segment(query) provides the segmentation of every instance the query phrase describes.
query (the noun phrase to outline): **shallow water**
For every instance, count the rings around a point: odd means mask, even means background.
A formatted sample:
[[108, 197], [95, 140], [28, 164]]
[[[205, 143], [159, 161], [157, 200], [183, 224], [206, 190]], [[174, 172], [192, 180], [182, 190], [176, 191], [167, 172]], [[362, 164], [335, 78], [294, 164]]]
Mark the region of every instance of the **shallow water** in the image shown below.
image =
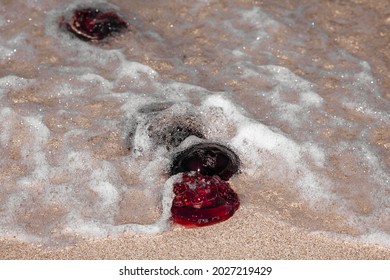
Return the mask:
[[[230, 180], [241, 199], [241, 212], [249, 207], [297, 227], [313, 232], [325, 232], [337, 237], [390, 245], [390, 134], [390, 104], [384, 80], [388, 74], [388, 53], [378, 54], [373, 58], [366, 57], [367, 51], [356, 42], [374, 33], [378, 37], [371, 44], [375, 50], [385, 50], [390, 21], [388, 17], [379, 23], [358, 26], [359, 34], [349, 37], [344, 36], [344, 30], [359, 15], [362, 22], [370, 23], [380, 19], [362, 4], [347, 1], [349, 8], [332, 6], [334, 25], [327, 25], [327, 11], [321, 7], [307, 4], [303, 1], [286, 1], [282, 4], [242, 1], [147, 1], [77, 1], [70, 4], [65, 1], [26, 1], [22, 3], [2, 0], [0, 8], [0, 106], [1, 146], [0, 235], [34, 242], [66, 244], [78, 237], [100, 237], [128, 232], [157, 233], [173, 228], [169, 221], [172, 179], [168, 173], [173, 154], [199, 142], [217, 142], [229, 146], [238, 154], [242, 163], [240, 173]], [[81, 41], [58, 27], [61, 19], [70, 17], [73, 9], [80, 6], [106, 7], [117, 10], [131, 25], [127, 32], [99, 43]], [[168, 147], [152, 139], [172, 123], [198, 127], [206, 139], [190, 137], [176, 147]]]

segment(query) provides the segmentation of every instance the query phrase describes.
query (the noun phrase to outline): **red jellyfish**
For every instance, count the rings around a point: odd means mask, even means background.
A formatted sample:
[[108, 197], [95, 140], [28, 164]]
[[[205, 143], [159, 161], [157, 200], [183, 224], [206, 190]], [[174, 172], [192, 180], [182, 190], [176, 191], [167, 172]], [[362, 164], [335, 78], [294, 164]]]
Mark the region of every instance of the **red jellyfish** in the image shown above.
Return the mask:
[[105, 12], [99, 9], [95, 8], [86, 8], [74, 11], [73, 16], [69, 22], [65, 23], [67, 30], [75, 35], [79, 38], [86, 41], [99, 41], [115, 33], [121, 32], [123, 30], [128, 28], [128, 23], [121, 18], [113, 11], [109, 11]]
[[213, 143], [202, 143], [193, 146], [178, 154], [173, 160], [170, 172], [172, 174], [183, 173], [181, 181], [174, 184], [173, 191], [175, 195], [171, 208], [172, 218], [175, 223], [190, 227], [211, 225], [229, 219], [239, 207], [240, 204], [238, 196], [230, 186], [227, 180], [239, 170], [239, 160], [237, 155], [230, 149], [221, 145]]
[[174, 184], [173, 191], [175, 195], [171, 208], [172, 218], [174, 222], [188, 227], [195, 227], [211, 225], [229, 219], [239, 207], [239, 200], [237, 194], [233, 191], [228, 183], [222, 180], [216, 175], [213, 176], [203, 175], [198, 172], [183, 173], [182, 181]]

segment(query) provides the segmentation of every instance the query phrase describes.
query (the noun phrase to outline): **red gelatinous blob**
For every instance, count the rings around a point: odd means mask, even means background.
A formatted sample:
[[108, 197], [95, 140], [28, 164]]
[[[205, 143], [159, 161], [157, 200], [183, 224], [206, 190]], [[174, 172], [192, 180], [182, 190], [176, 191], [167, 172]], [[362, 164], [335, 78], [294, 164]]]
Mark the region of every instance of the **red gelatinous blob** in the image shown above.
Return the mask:
[[217, 176], [211, 176], [203, 175], [198, 172], [183, 173], [182, 181], [174, 184], [173, 191], [175, 195], [171, 208], [172, 218], [174, 222], [188, 227], [197, 227], [210, 225], [227, 220], [232, 216], [239, 207], [239, 199], [236, 193], [233, 191], [228, 183], [222, 180]]
[[113, 33], [119, 32], [128, 27], [128, 23], [119, 17], [116, 13], [112, 11], [104, 12], [98, 9], [90, 8], [85, 8], [87, 9], [76, 10], [70, 22], [66, 23], [67, 30], [74, 34], [79, 38], [86, 41], [97, 41], [101, 40], [105, 38]]

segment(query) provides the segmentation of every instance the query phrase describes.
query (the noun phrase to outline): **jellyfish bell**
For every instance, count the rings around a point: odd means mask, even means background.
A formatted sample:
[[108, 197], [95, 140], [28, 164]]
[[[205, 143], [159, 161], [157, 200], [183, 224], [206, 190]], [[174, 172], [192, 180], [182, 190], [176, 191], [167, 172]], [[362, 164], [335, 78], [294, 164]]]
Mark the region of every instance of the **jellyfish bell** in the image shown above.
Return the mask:
[[98, 8], [85, 8], [83, 9], [75, 10], [71, 19], [64, 23], [66, 29], [80, 39], [86, 41], [99, 41], [104, 39], [107, 37], [120, 32], [128, 28], [128, 23], [117, 14], [113, 11], [104, 11]]
[[173, 175], [181, 172], [196, 171], [204, 175], [212, 176], [213, 175], [218, 175], [223, 180], [227, 181], [232, 176], [238, 172], [240, 163], [238, 156], [229, 148], [220, 144], [214, 143], [199, 143], [184, 150], [175, 155], [172, 163], [170, 173]]
[[230, 186], [229, 183], [223, 180], [216, 175], [210, 176], [202, 174], [198, 172], [184, 172], [181, 181], [174, 184], [173, 189], [175, 196], [173, 200], [171, 210], [173, 222], [188, 227], [198, 227], [207, 226], [227, 220], [232, 216], [239, 207], [240, 204], [238, 196]]

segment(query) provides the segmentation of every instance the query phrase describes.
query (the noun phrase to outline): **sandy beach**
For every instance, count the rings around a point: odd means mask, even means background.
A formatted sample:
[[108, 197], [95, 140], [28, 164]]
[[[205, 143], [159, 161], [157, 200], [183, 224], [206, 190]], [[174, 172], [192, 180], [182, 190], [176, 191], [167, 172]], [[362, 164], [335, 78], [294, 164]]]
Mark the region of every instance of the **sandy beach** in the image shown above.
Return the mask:
[[254, 210], [246, 209], [241, 209], [234, 218], [215, 226], [195, 229], [188, 229], [178, 228], [162, 234], [149, 236], [125, 236], [118, 238], [107, 238], [82, 242], [74, 246], [59, 249], [38, 247], [12, 240], [2, 240], [0, 244], [0, 259], [7, 259], [123, 259], [180, 259], [184, 260], [195, 259], [205, 260], [211, 259], [302, 259], [335, 260], [339, 259], [362, 260], [381, 260], [390, 258], [390, 249], [379, 246], [336, 240], [328, 237], [308, 233], [274, 221], [263, 216]]
[[[375, 260], [390, 259], [390, 247], [377, 244], [360, 242], [347, 237], [343, 239], [341, 229], [338, 236], [297, 227], [299, 216], [290, 219], [288, 215], [278, 220], [268, 213], [273, 208], [253, 203], [243, 204], [233, 217], [222, 223], [207, 227], [186, 229], [175, 224], [170, 230], [156, 234], [128, 234], [112, 237], [86, 239], [82, 237], [75, 243], [68, 246], [46, 246], [22, 241], [17, 238], [0, 238], [0, 259], [154, 259], [300, 259], [371, 259]], [[386, 99], [390, 101], [390, 4], [388, 0], [379, 1], [363, 0], [349, 0], [343, 5], [328, 1], [320, 1], [312, 12], [313, 20], [325, 30], [332, 39], [332, 43], [347, 50], [354, 55], [365, 60], [371, 65], [373, 74], [377, 79], [378, 85]], [[389, 173], [390, 136], [388, 131], [384, 131], [372, 141], [382, 148], [385, 167]], [[190, 79], [175, 73], [169, 74], [171, 67], [165, 67], [161, 61], [157, 62], [152, 59], [143, 57], [140, 61], [147, 64], [169, 78], [184, 81]], [[265, 1], [237, 1], [244, 7], [259, 5], [275, 17], [282, 16], [273, 10], [273, 5]], [[360, 32], [356, 22], [361, 14], [366, 16], [372, 32]], [[293, 7], [298, 4], [308, 4], [312, 1], [283, 1], [286, 7]], [[218, 85], [205, 81], [205, 87], [218, 89]], [[368, 203], [363, 198], [360, 212], [364, 212]], [[328, 222], [325, 217], [320, 224], [333, 224], [332, 218]], [[142, 9], [144, 18], [148, 18], [147, 6]], [[289, 65], [295, 61], [287, 59], [282, 64]], [[11, 65], [8, 72], [18, 72], [15, 67]], [[5, 75], [8, 71], [2, 67], [0, 74]], [[142, 6], [141, 1], [135, 1], [135, 6]], [[238, 83], [233, 90], [243, 86]], [[389, 225], [383, 225], [384, 230], [388, 230]], [[103, 146], [108, 152], [112, 147]], [[264, 202], [272, 202], [272, 200], [258, 200]], [[303, 76], [310, 74], [297, 72]], [[338, 87], [332, 85], [327, 90]], [[238, 189], [243, 193], [243, 186]], [[317, 82], [321, 85], [321, 77]], [[319, 230], [327, 228], [319, 226]], [[207, 61], [207, 57], [200, 58]], [[163, 9], [160, 5], [157, 10]], [[389, 221], [385, 216], [384, 221]]]

